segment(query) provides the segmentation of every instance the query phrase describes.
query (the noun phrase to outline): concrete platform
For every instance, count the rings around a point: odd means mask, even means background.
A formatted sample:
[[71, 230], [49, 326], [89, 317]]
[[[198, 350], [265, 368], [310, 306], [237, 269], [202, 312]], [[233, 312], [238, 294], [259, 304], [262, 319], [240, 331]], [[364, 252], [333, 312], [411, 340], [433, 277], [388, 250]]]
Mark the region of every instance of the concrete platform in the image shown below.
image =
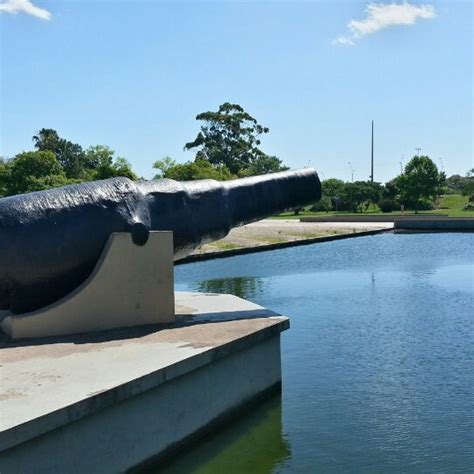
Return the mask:
[[288, 319], [259, 306], [233, 296], [177, 292], [176, 297], [177, 327], [164, 329], [156, 326], [150, 326], [85, 335], [12, 343], [4, 339], [0, 343], [0, 470], [2, 474], [21, 472], [53, 472], [122, 472], [164, 456], [182, 446], [220, 420], [224, 419], [263, 393], [279, 388], [281, 382], [280, 333], [289, 327]]

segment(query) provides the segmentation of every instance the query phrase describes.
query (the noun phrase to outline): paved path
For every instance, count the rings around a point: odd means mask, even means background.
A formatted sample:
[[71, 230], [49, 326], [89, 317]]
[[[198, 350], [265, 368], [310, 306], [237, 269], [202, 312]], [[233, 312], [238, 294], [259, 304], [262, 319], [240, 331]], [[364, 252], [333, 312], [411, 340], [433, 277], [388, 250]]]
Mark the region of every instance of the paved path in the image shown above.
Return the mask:
[[241, 248], [255, 247], [265, 245], [330, 236], [333, 235], [350, 234], [374, 230], [385, 229], [393, 229], [393, 223], [375, 222], [313, 222], [303, 223], [298, 220], [286, 219], [264, 219], [264, 220], [238, 228], [233, 229], [228, 236], [221, 240], [204, 245], [195, 252], [198, 254]]

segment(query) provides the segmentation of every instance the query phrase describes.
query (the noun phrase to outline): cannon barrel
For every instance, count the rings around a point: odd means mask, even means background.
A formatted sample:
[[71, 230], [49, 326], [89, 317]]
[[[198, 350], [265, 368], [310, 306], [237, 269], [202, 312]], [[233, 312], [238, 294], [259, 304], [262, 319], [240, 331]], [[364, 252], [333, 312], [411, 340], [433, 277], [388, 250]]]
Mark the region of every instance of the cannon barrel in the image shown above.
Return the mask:
[[17, 313], [38, 309], [63, 297], [83, 282], [94, 268], [109, 237], [114, 232], [130, 231], [138, 243], [143, 243], [149, 230], [172, 230], [174, 237], [174, 260], [183, 258], [201, 244], [225, 237], [231, 229], [295, 207], [317, 201], [321, 195], [321, 185], [317, 174], [312, 168], [220, 182], [209, 180], [179, 182], [167, 179], [141, 182], [134, 182], [126, 178], [117, 178], [74, 185], [0, 199], [0, 308]]

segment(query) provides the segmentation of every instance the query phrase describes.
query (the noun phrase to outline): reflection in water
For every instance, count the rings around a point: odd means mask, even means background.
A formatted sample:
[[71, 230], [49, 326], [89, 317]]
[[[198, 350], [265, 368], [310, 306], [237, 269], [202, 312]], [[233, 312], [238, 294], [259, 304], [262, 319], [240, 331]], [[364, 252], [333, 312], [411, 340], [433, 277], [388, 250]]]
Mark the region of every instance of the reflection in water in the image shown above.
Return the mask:
[[263, 402], [246, 414], [214, 434], [208, 437], [196, 446], [188, 450], [185, 457], [179, 456], [171, 462], [149, 470], [150, 473], [171, 474], [183, 474], [194, 473], [198, 474], [215, 473], [235, 474], [250, 473], [264, 474], [273, 472], [275, 467], [290, 457], [290, 447], [287, 440], [282, 437], [282, 423], [281, 396], [277, 395]]
[[254, 276], [250, 277], [221, 278], [199, 281], [194, 289], [200, 292], [218, 293], [231, 294], [241, 298], [248, 299], [250, 300], [264, 292], [264, 284], [262, 279]]

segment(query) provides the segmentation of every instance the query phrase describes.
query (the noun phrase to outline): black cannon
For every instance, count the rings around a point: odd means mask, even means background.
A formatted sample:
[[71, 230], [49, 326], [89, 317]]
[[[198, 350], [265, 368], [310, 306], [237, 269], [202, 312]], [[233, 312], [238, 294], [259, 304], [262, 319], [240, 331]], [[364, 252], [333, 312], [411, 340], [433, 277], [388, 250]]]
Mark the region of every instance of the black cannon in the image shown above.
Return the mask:
[[111, 233], [128, 231], [137, 245], [145, 244], [149, 230], [173, 230], [175, 260], [183, 258], [201, 244], [222, 238], [233, 228], [291, 208], [314, 202], [321, 197], [321, 186], [317, 173], [309, 168], [298, 171], [284, 172], [223, 182], [208, 180], [181, 182], [165, 179], [146, 182], [134, 182], [124, 177], [74, 185], [0, 199], [0, 308], [19, 313], [37, 309], [53, 302], [66, 295], [83, 282], [92, 271]]

